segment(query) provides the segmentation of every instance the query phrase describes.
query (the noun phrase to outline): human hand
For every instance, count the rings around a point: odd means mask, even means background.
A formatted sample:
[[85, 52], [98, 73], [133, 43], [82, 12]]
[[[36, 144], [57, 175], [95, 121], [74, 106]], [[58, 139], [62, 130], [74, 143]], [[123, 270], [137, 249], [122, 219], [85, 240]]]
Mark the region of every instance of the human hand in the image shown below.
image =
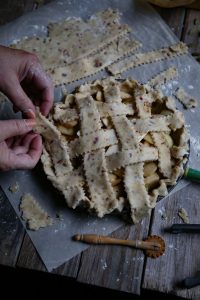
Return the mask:
[[[50, 79], [44, 71], [37, 58], [34, 54], [20, 50], [11, 49], [7, 47], [0, 46], [0, 89], [10, 100], [13, 104], [15, 111], [20, 110], [26, 118], [34, 118], [35, 108], [34, 104], [40, 107], [40, 110], [45, 117], [49, 112], [52, 106], [53, 102], [53, 87], [52, 83]], [[31, 101], [30, 96], [33, 100], [33, 102]]]
[[31, 119], [25, 120], [12, 120], [0, 121], [0, 129], [1, 127], [0, 136], [0, 170], [4, 171], [14, 169], [29, 169], [34, 167], [37, 163], [41, 155], [42, 149], [42, 140], [41, 136], [37, 134], [32, 132], [32, 128], [35, 124], [35, 120]]

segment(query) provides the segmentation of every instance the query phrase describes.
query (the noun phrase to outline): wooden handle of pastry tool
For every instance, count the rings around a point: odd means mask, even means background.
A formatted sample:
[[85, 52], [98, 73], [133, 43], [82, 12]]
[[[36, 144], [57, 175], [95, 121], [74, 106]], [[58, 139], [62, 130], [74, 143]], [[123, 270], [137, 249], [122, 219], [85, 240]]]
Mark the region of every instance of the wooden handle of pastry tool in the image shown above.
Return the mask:
[[152, 241], [131, 240], [128, 240], [113, 238], [110, 237], [93, 234], [83, 234], [81, 235], [76, 235], [72, 238], [77, 241], [80, 241], [91, 244], [106, 244], [121, 245], [133, 247], [138, 249], [149, 250], [159, 250], [161, 246], [160, 245], [159, 243]]

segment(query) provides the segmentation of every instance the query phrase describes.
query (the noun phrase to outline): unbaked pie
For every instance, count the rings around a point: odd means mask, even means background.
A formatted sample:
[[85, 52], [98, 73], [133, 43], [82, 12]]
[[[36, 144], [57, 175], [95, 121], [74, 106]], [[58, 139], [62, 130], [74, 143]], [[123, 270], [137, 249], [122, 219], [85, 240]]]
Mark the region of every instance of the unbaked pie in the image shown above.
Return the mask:
[[184, 165], [188, 152], [188, 137], [183, 114], [175, 108], [174, 100], [168, 97], [164, 97], [161, 93], [139, 83], [133, 79], [119, 80], [108, 78], [83, 85], [78, 88], [71, 94], [66, 95], [64, 101], [55, 104], [51, 113], [47, 119], [38, 112], [37, 117], [37, 131], [42, 134], [44, 141], [43, 153], [41, 159], [48, 178], [57, 189], [62, 192], [69, 207], [74, 209], [78, 207], [84, 207], [90, 212], [95, 214], [99, 217], [116, 212], [130, 219], [133, 223], [137, 223], [155, 207], [158, 197], [167, 195], [169, 186], [175, 185], [178, 179], [183, 173]]

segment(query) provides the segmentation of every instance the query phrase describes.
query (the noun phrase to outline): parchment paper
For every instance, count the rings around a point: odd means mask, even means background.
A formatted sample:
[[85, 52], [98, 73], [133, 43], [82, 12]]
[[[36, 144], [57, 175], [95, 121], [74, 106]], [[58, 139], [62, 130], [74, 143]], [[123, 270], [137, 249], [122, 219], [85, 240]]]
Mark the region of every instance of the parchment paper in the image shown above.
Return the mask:
[[[89, 246], [72, 241], [71, 237], [77, 233], [89, 233], [108, 234], [124, 224], [123, 221], [114, 216], [106, 217], [102, 219], [98, 219], [76, 211], [71, 210], [67, 208], [62, 197], [51, 185], [47, 180], [43, 172], [40, 163], [33, 171], [20, 171], [4, 172], [0, 173], [0, 183], [9, 200], [20, 218], [19, 206], [20, 198], [22, 194], [27, 192], [33, 195], [54, 220], [54, 225], [35, 232], [27, 230], [29, 235], [44, 263], [49, 271], [55, 268], [87, 248]], [[152, 8], [143, 1], [138, 0], [103, 0], [99, 1], [93, 0], [73, 0], [69, 1], [65, 1], [56, 1], [45, 6], [36, 11], [23, 16], [15, 21], [0, 28], [0, 44], [8, 45], [25, 36], [45, 36], [46, 32], [46, 26], [49, 22], [56, 21], [72, 16], [86, 18], [95, 13], [108, 7], [117, 8], [122, 12], [122, 21], [132, 27], [134, 37], [142, 42], [144, 51], [160, 48], [177, 42], [177, 39], [168, 27]], [[140, 67], [129, 71], [123, 74], [123, 77], [132, 76], [143, 83], [164, 69], [173, 65], [177, 66], [180, 76], [178, 79], [174, 80], [163, 87], [163, 91], [166, 95], [170, 95], [179, 86], [183, 86], [186, 91], [194, 97], [198, 98], [200, 94], [200, 68], [197, 62], [189, 55], [170, 60]], [[199, 123], [200, 107], [184, 112], [190, 133], [191, 149], [189, 166], [196, 168], [200, 168], [199, 154], [200, 154], [200, 136]], [[15, 117], [21, 117], [18, 115], [13, 115], [11, 107], [4, 103], [0, 107], [1, 119], [5, 119]], [[17, 181], [21, 188], [16, 194], [9, 191], [9, 187]], [[84, 82], [86, 80], [81, 80], [67, 86], [67, 90], [70, 91], [76, 86]], [[109, 76], [103, 71], [94, 76], [90, 77], [91, 80]], [[62, 93], [62, 88], [55, 90], [55, 95], [56, 101], [60, 100]], [[174, 192], [188, 184], [186, 181], [181, 181], [172, 192]], [[182, 106], [177, 102], [177, 107], [182, 110]]]

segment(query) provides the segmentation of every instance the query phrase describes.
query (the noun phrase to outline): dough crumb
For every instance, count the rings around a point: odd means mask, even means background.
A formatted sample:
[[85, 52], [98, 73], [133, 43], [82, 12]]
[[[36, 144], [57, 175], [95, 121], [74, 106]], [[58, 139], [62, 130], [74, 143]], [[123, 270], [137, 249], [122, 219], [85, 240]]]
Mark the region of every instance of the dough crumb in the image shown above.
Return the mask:
[[189, 219], [187, 211], [183, 208], [180, 208], [178, 211], [178, 216], [182, 219], [184, 223], [189, 223]]
[[186, 109], [189, 109], [194, 108], [198, 106], [198, 101], [191, 96], [187, 93], [185, 92], [183, 88], [178, 88], [175, 94], [176, 98], [181, 102]]
[[19, 190], [19, 186], [18, 182], [15, 182], [14, 184], [9, 187], [9, 191], [11, 191], [13, 193], [17, 193]]
[[32, 230], [37, 230], [53, 224], [53, 220], [48, 215], [40, 206], [38, 203], [31, 194], [27, 193], [22, 196], [20, 205], [20, 209], [22, 212], [22, 217], [27, 223], [28, 228]]

